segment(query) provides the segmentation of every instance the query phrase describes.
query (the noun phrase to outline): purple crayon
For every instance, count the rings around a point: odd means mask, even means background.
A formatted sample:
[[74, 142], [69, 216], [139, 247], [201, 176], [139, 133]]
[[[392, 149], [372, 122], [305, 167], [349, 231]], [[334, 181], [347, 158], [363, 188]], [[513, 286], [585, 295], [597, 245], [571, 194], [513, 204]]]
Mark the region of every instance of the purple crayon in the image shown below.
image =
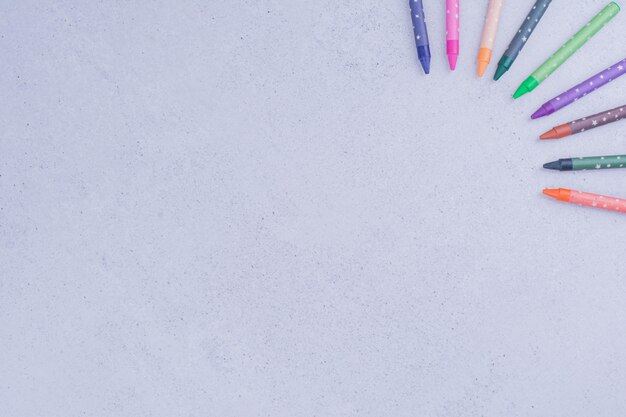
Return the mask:
[[549, 115], [565, 107], [617, 78], [626, 73], [626, 58], [605, 70], [595, 75], [556, 97], [543, 104], [530, 118], [535, 119]]

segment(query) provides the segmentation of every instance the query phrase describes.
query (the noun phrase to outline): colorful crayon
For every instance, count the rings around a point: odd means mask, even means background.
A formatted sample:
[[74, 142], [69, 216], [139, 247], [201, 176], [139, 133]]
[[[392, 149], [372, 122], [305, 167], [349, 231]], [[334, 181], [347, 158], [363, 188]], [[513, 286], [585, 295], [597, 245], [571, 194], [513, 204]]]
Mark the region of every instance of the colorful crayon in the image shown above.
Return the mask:
[[484, 24], [480, 47], [477, 60], [478, 66], [478, 76], [482, 77], [490, 62], [497, 32], [502, 9], [503, 4], [503, 0], [490, 0]]
[[534, 90], [538, 85], [544, 81], [592, 37], [597, 33], [612, 19], [619, 13], [620, 8], [615, 2], [611, 2], [586, 25], [567, 42], [553, 55], [545, 62], [521, 84], [513, 96], [515, 99]]
[[543, 104], [530, 118], [535, 119], [549, 115], [565, 107], [617, 78], [626, 73], [626, 58], [577, 85], [567, 91]]
[[543, 193], [560, 201], [607, 210], [622, 212], [622, 213], [626, 212], [626, 200], [618, 198], [605, 196], [578, 191], [574, 191], [567, 189], [560, 188], [558, 189], [544, 189]]
[[582, 132], [624, 119], [626, 116], [626, 104], [613, 109], [590, 116], [585, 117], [568, 123], [557, 126], [541, 135], [539, 139], [558, 139]]
[[460, 37], [459, 32], [460, 11], [459, 4], [459, 0], [446, 0], [446, 36], [447, 46], [446, 44], [447, 53], [450, 69], [454, 71], [456, 67], [457, 61], [459, 54], [459, 41]]
[[541, 19], [552, 1], [553, 0], [537, 0], [516, 34], [513, 38], [504, 54], [498, 63], [498, 67], [494, 76], [494, 80], [499, 80], [511, 67], [526, 44]]
[[626, 167], [626, 155], [616, 155], [612, 156], [583, 157], [560, 159], [557, 161], [550, 162], [543, 165], [545, 169], [565, 171], [594, 170], [624, 168]]
[[431, 52], [430, 51], [428, 34], [425, 19], [423, 4], [422, 0], [409, 0], [410, 9], [417, 51], [419, 60], [426, 75], [429, 74], [430, 70]]

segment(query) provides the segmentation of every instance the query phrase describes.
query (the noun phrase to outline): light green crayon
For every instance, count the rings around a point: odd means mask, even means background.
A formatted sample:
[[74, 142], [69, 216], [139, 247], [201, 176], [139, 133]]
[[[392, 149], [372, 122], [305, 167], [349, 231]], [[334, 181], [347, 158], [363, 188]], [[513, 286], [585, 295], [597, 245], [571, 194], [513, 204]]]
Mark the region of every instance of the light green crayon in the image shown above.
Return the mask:
[[545, 62], [521, 84], [513, 96], [516, 99], [533, 90], [557, 69], [591, 38], [603, 28], [605, 24], [615, 17], [619, 13], [620, 9], [616, 2], [612, 2], [599, 13]]

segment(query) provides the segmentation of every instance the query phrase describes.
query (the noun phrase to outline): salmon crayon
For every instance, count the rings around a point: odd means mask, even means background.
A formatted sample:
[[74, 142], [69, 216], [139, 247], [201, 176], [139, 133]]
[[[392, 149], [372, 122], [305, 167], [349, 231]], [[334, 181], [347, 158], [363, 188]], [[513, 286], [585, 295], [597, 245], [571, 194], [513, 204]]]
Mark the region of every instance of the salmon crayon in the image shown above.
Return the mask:
[[589, 193], [577, 191], [573, 191], [568, 189], [558, 188], [560, 189], [544, 189], [542, 193], [563, 202], [601, 209], [626, 213], [626, 200], [618, 198], [605, 196]]
[[450, 68], [453, 72], [455, 70], [459, 53], [459, 25], [460, 15], [459, 0], [446, 0], [446, 30], [447, 54]]
[[496, 34], [498, 29], [499, 22], [503, 5], [503, 0], [490, 0], [487, 13], [484, 24], [481, 42], [477, 60], [478, 66], [478, 76], [482, 77], [491, 60], [491, 57], [494, 46]]

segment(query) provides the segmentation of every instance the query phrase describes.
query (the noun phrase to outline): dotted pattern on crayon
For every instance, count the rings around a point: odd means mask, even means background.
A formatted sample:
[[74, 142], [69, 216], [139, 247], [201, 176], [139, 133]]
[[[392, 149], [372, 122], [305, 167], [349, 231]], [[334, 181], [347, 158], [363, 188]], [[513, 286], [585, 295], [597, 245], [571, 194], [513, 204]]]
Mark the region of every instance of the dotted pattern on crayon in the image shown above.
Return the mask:
[[459, 40], [460, 37], [459, 33], [460, 11], [459, 4], [459, 0], [446, 0], [446, 40]]
[[608, 210], [626, 213], [626, 200], [594, 194], [577, 191], [571, 191], [570, 202], [575, 204]]
[[602, 126], [614, 122], [624, 119], [626, 116], [626, 105], [614, 109], [591, 116], [586, 117], [573, 121], [568, 124], [573, 134], [581, 133], [587, 130]]
[[525, 19], [524, 22], [512, 40], [504, 54], [513, 60], [515, 60], [534, 31], [546, 11], [548, 6], [551, 4], [552, 0], [538, 0], [535, 4]]
[[574, 170], [592, 170], [609, 169], [624, 168], [626, 165], [626, 155], [618, 155], [614, 156], [586, 157], [572, 158], [572, 165]]
[[422, 0], [411, 0], [409, 1], [415, 38], [417, 46], [424, 46], [428, 45], [428, 35], [426, 25], [426, 21], [423, 6]]
[[484, 27], [483, 30], [480, 47], [485, 48], [493, 49], [494, 45], [495, 38], [497, 31], [501, 12], [503, 5], [503, 0], [490, 0]]
[[610, 67], [579, 84], [553, 99], [556, 110], [560, 109], [573, 102], [578, 100], [626, 73], [626, 58]]
[[619, 13], [620, 9], [613, 1], [599, 13], [567, 42], [553, 55], [532, 74], [532, 77], [536, 79], [540, 83], [544, 81], [559, 67], [581, 47], [592, 37], [598, 32], [613, 18]]

